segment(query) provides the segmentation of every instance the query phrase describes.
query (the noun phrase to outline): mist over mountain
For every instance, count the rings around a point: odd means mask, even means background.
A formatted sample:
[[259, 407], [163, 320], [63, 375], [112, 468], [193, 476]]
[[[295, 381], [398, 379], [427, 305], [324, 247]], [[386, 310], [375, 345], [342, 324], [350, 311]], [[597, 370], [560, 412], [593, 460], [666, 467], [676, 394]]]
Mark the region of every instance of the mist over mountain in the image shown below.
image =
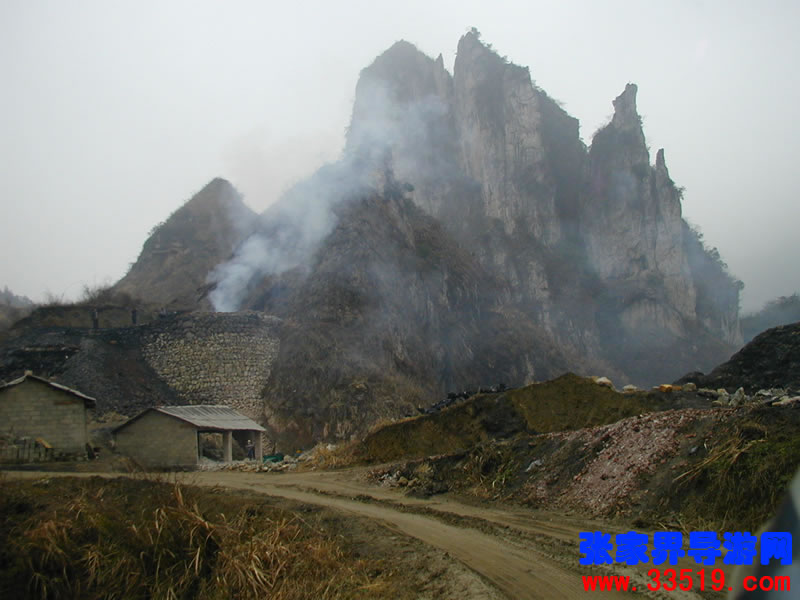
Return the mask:
[[796, 293], [789, 296], [782, 296], [768, 302], [761, 310], [744, 315], [741, 320], [743, 337], [746, 344], [757, 335], [766, 330], [777, 326], [800, 322], [800, 294]]
[[184, 310], [256, 311], [282, 318], [278, 354], [265, 369], [262, 420], [273, 437], [300, 442], [351, 437], [381, 418], [406, 415], [452, 391], [499, 383], [515, 386], [569, 372], [610, 375], [616, 384], [649, 385], [673, 380], [688, 371], [705, 371], [728, 358], [742, 342], [738, 311], [741, 283], [730, 275], [718, 252], [706, 248], [699, 233], [682, 218], [680, 189], [670, 178], [663, 149], [651, 157], [636, 104], [637, 86], [628, 82], [613, 103], [614, 115], [586, 147], [579, 135], [579, 123], [533, 82], [528, 69], [499, 56], [474, 30], [460, 39], [453, 73], [406, 42], [397, 42], [360, 73], [343, 156], [295, 186], [259, 216], [248, 210], [231, 184], [217, 178], [151, 233], [137, 262], [114, 288], [147, 304]]
[[17, 308], [24, 308], [33, 306], [34, 303], [28, 297], [14, 294], [6, 285], [4, 288], [0, 290], [0, 304], [10, 307]]
[[[561, 371], [603, 369], [627, 382], [650, 384], [669, 380], [688, 370], [704, 370], [727, 358], [741, 342], [738, 311], [740, 283], [729, 274], [718, 253], [706, 249], [699, 234], [681, 218], [681, 191], [670, 178], [663, 149], [652, 160], [636, 105], [637, 86], [629, 83], [613, 102], [614, 118], [596, 133], [588, 149], [579, 138], [579, 123], [532, 82], [529, 71], [498, 55], [473, 31], [460, 40], [453, 74], [406, 42], [398, 42], [361, 72], [343, 158], [298, 185], [259, 218], [255, 233], [241, 244], [231, 259], [213, 269], [211, 300], [218, 310], [256, 309], [286, 317], [297, 327], [285, 341], [265, 394], [268, 415], [289, 427], [311, 430], [315, 423], [339, 422], [347, 430], [354, 416], [314, 416], [322, 406], [368, 407], [407, 406], [412, 399], [500, 379], [515, 384], [551, 376]], [[300, 406], [309, 418], [293, 418]]]
[[0, 291], [0, 331], [4, 330], [11, 326], [14, 322], [26, 316], [35, 305], [28, 297], [14, 294], [6, 285]]

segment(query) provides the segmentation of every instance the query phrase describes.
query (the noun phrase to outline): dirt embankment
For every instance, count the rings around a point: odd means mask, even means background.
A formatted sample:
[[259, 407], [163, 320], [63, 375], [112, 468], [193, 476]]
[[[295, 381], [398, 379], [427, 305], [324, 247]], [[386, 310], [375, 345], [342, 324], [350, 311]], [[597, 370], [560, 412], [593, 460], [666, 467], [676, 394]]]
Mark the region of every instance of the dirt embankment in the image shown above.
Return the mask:
[[624, 418], [640, 414], [677, 408], [709, 406], [709, 401], [691, 394], [648, 392], [640, 391], [629, 394], [622, 394], [610, 388], [595, 383], [592, 379], [567, 374], [553, 380], [495, 394], [481, 394], [436, 413], [405, 420], [382, 427], [369, 434], [360, 442], [348, 448], [351, 461], [357, 463], [376, 463], [463, 451], [492, 439], [507, 439], [516, 435], [555, 432], [612, 423]]
[[774, 513], [794, 472], [800, 467], [800, 409], [790, 406], [750, 406], [735, 408], [682, 409], [639, 415], [606, 425], [537, 435], [521, 434], [505, 440], [490, 440], [467, 451], [375, 467], [372, 471], [374, 481], [405, 488], [411, 493], [424, 496], [445, 491], [456, 491], [478, 499], [502, 501], [532, 507], [604, 518], [622, 519], [642, 524], [667, 523], [678, 529], [700, 524], [756, 529]]

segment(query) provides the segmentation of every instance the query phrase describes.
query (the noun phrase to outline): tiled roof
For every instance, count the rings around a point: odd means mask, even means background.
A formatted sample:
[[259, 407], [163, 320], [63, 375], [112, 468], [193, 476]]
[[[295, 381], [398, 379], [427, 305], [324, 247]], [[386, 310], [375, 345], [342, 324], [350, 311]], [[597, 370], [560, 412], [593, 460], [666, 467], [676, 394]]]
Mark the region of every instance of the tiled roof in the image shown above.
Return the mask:
[[49, 380], [45, 378], [33, 375], [29, 372], [26, 372], [22, 377], [5, 384], [0, 385], [0, 391], [21, 384], [27, 379], [31, 379], [43, 383], [61, 391], [68, 393], [82, 399], [87, 407], [92, 408], [96, 408], [96, 399], [63, 385]]
[[235, 431], [244, 430], [265, 432], [264, 428], [249, 418], [237, 412], [230, 407], [218, 405], [188, 405], [184, 406], [167, 406], [151, 408], [138, 415], [116, 429], [121, 429], [147, 412], [156, 411], [182, 420], [202, 429], [215, 430], [231, 430]]

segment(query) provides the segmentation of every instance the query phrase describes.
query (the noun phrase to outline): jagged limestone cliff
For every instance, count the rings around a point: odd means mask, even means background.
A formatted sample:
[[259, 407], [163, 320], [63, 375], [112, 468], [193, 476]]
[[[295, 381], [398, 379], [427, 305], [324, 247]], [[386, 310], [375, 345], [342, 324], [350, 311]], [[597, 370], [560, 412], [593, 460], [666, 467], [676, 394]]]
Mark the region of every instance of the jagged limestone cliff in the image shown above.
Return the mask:
[[337, 209], [338, 223], [316, 252], [308, 271], [291, 295], [283, 315], [287, 326], [270, 380], [265, 387], [266, 424], [273, 435], [308, 442], [322, 438], [344, 438], [361, 433], [378, 419], [416, 413], [416, 405], [427, 405], [443, 391], [505, 381], [517, 382], [548, 378], [571, 368], [591, 369], [594, 365], [581, 356], [568, 356], [542, 328], [511, 308], [498, 305], [496, 298], [504, 295], [504, 283], [492, 275], [435, 220], [414, 205], [390, 176], [381, 189], [375, 189]]
[[275, 313], [290, 322], [264, 395], [266, 420], [273, 433], [305, 440], [349, 436], [381, 417], [404, 413], [413, 403], [454, 388], [500, 380], [516, 384], [557, 374], [561, 370], [610, 373], [621, 383], [651, 384], [725, 360], [738, 343], [738, 285], [681, 218], [681, 193], [671, 179], [661, 150], [652, 165], [636, 105], [636, 85], [629, 84], [614, 102], [615, 115], [586, 148], [579, 136], [579, 123], [531, 81], [529, 71], [498, 56], [472, 31], [460, 40], [453, 76], [445, 70], [441, 56], [434, 61], [406, 42], [398, 42], [361, 73], [343, 158], [296, 188], [262, 216], [257, 232], [243, 243], [232, 261], [215, 269], [215, 305], [224, 309], [249, 308]]
[[[738, 316], [739, 285], [681, 216], [681, 193], [670, 178], [662, 149], [652, 165], [636, 104], [636, 85], [629, 84], [614, 102], [614, 116], [587, 148], [579, 136], [579, 123], [532, 82], [529, 71], [502, 58], [471, 32], [460, 40], [453, 74], [406, 42], [398, 42], [361, 72], [343, 157], [298, 184], [256, 219], [228, 183], [217, 179], [154, 231], [133, 268], [115, 287], [156, 305], [219, 311], [256, 310], [283, 319], [269, 358], [268, 376], [258, 378], [265, 424], [272, 436], [291, 444], [357, 436], [381, 418], [403, 416], [453, 390], [499, 383], [518, 385], [571, 371], [611, 375], [617, 385], [661, 383], [688, 371], [704, 371], [727, 358], [740, 340]], [[207, 373], [215, 394], [226, 387], [223, 374]], [[169, 384], [168, 356], [156, 372]], [[168, 344], [178, 352], [187, 345], [178, 336]]]
[[508, 295], [497, 299], [498, 304], [511, 305], [552, 334], [565, 349], [582, 355], [608, 359], [640, 384], [667, 377], [692, 363], [710, 365], [725, 358], [741, 340], [738, 325], [738, 284], [701, 245], [681, 216], [681, 193], [670, 178], [662, 149], [652, 165], [636, 104], [636, 86], [630, 83], [614, 102], [613, 120], [596, 134], [588, 150], [580, 140], [578, 123], [532, 83], [528, 69], [510, 63], [482, 43], [475, 31], [461, 38], [452, 78], [439, 60], [434, 61], [400, 41], [361, 73], [347, 148], [355, 151], [364, 141], [363, 131], [390, 149], [398, 178], [415, 186], [414, 201], [435, 217], [478, 258], [482, 265], [508, 283]]

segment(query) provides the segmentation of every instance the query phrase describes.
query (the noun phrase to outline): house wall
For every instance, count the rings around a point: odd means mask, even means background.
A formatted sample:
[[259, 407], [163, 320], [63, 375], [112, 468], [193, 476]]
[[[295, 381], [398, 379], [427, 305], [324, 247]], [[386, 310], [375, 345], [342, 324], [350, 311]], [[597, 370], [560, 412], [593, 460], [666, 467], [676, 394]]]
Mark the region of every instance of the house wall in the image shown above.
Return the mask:
[[115, 433], [116, 448], [118, 452], [134, 459], [145, 466], [152, 467], [195, 466], [198, 462], [197, 432], [194, 426], [173, 417], [154, 411], [150, 411]]
[[0, 432], [9, 433], [16, 437], [41, 437], [52, 446], [56, 454], [78, 454], [85, 455], [85, 446], [88, 441], [85, 401], [65, 391], [59, 390], [39, 381], [27, 379], [20, 384], [0, 390]]

